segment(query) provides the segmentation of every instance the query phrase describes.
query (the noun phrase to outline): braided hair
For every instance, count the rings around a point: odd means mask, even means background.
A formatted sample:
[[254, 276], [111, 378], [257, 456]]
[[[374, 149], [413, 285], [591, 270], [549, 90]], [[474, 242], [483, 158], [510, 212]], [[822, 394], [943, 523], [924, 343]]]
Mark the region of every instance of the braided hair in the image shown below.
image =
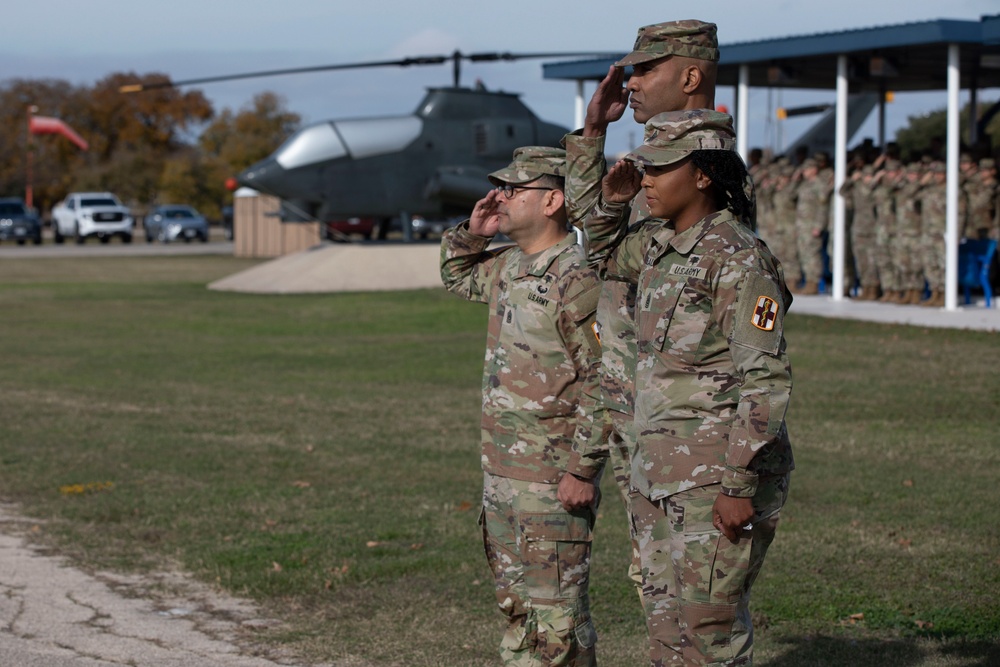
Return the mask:
[[724, 208], [729, 209], [736, 218], [755, 231], [756, 227], [756, 203], [753, 183], [739, 154], [733, 151], [723, 150], [696, 150], [691, 153], [691, 163], [710, 178], [717, 194], [717, 204], [720, 210]]

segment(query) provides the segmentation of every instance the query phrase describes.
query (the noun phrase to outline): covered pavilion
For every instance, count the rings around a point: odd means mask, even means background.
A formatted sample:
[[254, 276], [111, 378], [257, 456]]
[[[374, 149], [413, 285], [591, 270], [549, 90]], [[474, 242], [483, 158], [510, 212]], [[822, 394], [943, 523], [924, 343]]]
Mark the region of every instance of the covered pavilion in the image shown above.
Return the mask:
[[[717, 85], [735, 85], [737, 139], [739, 152], [747, 159], [748, 115], [740, 111], [748, 108], [749, 88], [836, 89], [834, 221], [831, 237], [832, 297], [835, 302], [844, 299], [845, 202], [838, 192], [847, 175], [848, 95], [858, 93], [878, 94], [879, 145], [885, 147], [885, 102], [887, 92], [947, 90], [947, 121], [946, 154], [947, 190], [945, 310], [958, 310], [958, 256], [959, 230], [958, 213], [960, 136], [959, 131], [959, 94], [962, 89], [970, 91], [970, 109], [976, 114], [978, 90], [1000, 87], [1000, 14], [982, 17], [980, 21], [946, 19], [770, 39], [721, 45]], [[601, 80], [617, 57], [543, 64], [543, 78], [577, 81], [576, 124], [582, 127], [585, 104], [583, 82]], [[989, 119], [1000, 110], [1000, 102], [977, 118], [970, 118], [970, 144], [976, 143]]]

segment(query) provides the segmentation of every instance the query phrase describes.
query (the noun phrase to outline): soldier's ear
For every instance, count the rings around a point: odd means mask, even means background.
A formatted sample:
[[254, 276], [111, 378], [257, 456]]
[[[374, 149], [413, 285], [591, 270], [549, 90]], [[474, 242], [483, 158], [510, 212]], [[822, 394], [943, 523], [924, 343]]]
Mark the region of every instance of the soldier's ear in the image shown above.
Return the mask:
[[681, 81], [684, 94], [691, 95], [696, 93], [701, 85], [704, 78], [704, 74], [696, 64], [687, 65], [682, 73]]
[[563, 191], [559, 189], [554, 189], [545, 192], [545, 197], [543, 201], [544, 205], [544, 211], [546, 215], [552, 217], [562, 209], [564, 208], [565, 202], [565, 196]]

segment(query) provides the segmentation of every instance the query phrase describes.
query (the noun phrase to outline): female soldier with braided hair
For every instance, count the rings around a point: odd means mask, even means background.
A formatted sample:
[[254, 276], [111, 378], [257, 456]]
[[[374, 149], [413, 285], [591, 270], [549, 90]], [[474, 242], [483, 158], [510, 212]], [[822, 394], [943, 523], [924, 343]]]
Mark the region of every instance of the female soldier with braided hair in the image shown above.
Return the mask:
[[745, 166], [735, 150], [731, 116], [698, 110], [658, 114], [647, 122], [644, 144], [613, 167], [601, 185], [607, 209], [628, 201], [642, 188], [654, 220], [647, 220], [610, 254], [606, 269], [637, 283], [636, 318], [638, 353], [634, 431], [638, 442], [632, 460], [632, 516], [640, 543], [644, 598], [652, 665], [752, 665], [752, 632], [748, 604], [751, 587], [774, 535], [793, 464], [784, 418], [792, 386], [781, 321], [791, 301], [779, 264], [749, 227], [751, 204], [743, 188]]

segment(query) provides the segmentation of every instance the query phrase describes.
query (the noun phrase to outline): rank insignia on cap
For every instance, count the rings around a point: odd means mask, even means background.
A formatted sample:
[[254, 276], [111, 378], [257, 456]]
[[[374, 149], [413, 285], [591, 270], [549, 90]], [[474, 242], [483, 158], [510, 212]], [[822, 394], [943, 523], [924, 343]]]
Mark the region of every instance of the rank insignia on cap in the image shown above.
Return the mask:
[[759, 296], [751, 320], [751, 324], [757, 328], [764, 331], [769, 331], [773, 330], [778, 311], [778, 304], [771, 298], [764, 296]]

